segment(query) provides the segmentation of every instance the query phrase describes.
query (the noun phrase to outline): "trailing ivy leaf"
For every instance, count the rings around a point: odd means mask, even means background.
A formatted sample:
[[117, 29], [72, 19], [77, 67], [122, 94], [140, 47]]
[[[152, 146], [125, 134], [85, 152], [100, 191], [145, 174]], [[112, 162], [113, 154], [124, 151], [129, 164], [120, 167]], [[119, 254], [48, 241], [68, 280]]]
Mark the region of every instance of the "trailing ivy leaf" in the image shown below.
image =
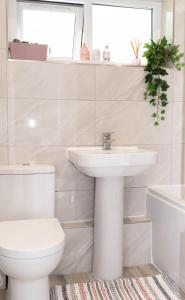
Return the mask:
[[168, 75], [168, 71], [167, 73], [166, 69], [158, 68], [158, 73], [162, 76]]
[[147, 74], [149, 75], [146, 75], [145, 79], [145, 83], [150, 82], [154, 79], [153, 78], [152, 74]]
[[147, 99], [148, 94], [147, 91], [144, 93], [144, 99]]
[[162, 85], [163, 81], [161, 78], [157, 77], [158, 78], [154, 78], [154, 79], [155, 88], [159, 89], [157, 88], [160, 87]]
[[162, 100], [167, 100], [167, 94], [163, 93], [158, 97]]
[[162, 80], [161, 85], [162, 92], [163, 91], [167, 91], [167, 90], [170, 86], [168, 84], [165, 80]]
[[168, 104], [168, 102], [166, 101], [162, 101], [161, 103], [162, 107], [166, 107]]

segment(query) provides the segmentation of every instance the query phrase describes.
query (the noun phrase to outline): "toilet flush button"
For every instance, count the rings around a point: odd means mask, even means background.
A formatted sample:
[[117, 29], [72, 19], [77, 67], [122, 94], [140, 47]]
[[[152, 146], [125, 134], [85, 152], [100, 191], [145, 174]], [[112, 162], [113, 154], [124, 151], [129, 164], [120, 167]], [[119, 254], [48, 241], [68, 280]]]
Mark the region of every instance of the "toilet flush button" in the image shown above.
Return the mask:
[[39, 164], [37, 162], [33, 161], [25, 161], [27, 162], [23, 162], [22, 165], [23, 166], [33, 166]]

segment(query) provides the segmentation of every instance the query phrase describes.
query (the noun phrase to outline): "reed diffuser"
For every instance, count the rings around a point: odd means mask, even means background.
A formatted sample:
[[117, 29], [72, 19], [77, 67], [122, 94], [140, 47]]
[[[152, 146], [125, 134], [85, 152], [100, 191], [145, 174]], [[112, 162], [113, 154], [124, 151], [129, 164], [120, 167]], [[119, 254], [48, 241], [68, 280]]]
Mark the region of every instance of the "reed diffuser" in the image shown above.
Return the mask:
[[135, 59], [135, 61], [137, 65], [141, 65], [141, 59], [139, 57], [139, 52], [141, 48], [142, 42], [139, 40], [133, 40], [135, 41], [131, 41], [131, 45], [134, 53]]

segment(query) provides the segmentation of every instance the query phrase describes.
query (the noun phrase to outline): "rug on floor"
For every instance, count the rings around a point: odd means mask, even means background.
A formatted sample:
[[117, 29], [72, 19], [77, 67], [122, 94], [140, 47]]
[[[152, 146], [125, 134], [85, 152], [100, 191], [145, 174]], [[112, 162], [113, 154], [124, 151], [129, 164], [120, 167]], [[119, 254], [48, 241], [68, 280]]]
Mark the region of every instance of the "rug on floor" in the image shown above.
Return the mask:
[[123, 300], [121, 299], [128, 300], [176, 300], [181, 299], [180, 295], [177, 288], [175, 287], [174, 283], [170, 280], [166, 274], [161, 274], [151, 277], [145, 277], [131, 278], [121, 279], [110, 281], [98, 281], [83, 283], [68, 284], [64, 286], [58, 285], [51, 288], [50, 293], [50, 300]]

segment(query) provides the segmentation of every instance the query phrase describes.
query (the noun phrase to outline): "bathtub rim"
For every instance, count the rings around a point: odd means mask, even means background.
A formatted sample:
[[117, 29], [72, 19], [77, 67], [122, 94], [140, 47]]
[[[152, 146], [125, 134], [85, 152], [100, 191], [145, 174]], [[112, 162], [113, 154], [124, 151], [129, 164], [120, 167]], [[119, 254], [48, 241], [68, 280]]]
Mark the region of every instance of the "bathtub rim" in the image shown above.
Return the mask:
[[185, 184], [180, 184], [178, 185], [163, 185], [149, 186], [147, 192], [147, 196], [150, 195], [155, 197], [159, 200], [174, 208], [179, 210], [184, 213], [185, 211], [185, 199], [182, 203], [180, 202], [178, 197], [177, 196], [174, 200], [174, 197], [171, 197], [167, 194], [160, 192], [162, 191], [158, 191], [154, 190], [157, 188], [164, 187], [177, 187], [184, 186], [185, 188]]

